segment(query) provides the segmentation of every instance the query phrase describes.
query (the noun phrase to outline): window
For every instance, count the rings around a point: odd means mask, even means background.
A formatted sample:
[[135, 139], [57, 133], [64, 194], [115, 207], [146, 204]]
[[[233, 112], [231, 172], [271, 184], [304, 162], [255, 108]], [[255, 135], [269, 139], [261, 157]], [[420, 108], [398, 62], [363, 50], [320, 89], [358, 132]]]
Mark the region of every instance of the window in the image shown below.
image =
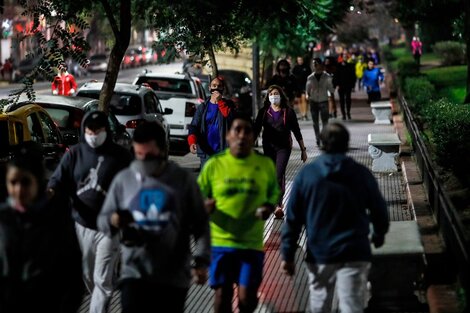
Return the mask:
[[9, 138], [8, 122], [7, 120], [4, 120], [0, 121], [0, 157], [8, 155], [9, 145], [10, 147]]
[[38, 119], [38, 118], [35, 113], [31, 114], [32, 115], [27, 116], [27, 122], [29, 131], [31, 136], [31, 140], [41, 144], [45, 142], [44, 135], [42, 131], [42, 128]]
[[152, 89], [158, 92], [165, 92], [178, 93], [193, 94], [193, 92], [189, 80], [185, 79], [162, 78], [140, 77], [135, 84], [141, 84], [145, 83], [149, 84]]
[[54, 108], [46, 108], [47, 111], [52, 118], [56, 125], [61, 128], [67, 128], [69, 124], [70, 112], [66, 110], [62, 109]]
[[110, 102], [110, 106], [112, 106], [112, 110], [114, 114], [119, 115], [138, 115], [142, 113], [141, 100], [139, 96], [131, 95], [117, 94], [113, 94]]
[[149, 92], [144, 95], [144, 102], [146, 113], [157, 113], [157, 100], [155, 96], [154, 96], [152, 92]]
[[57, 130], [54, 123], [50, 117], [46, 114], [43, 112], [39, 112], [39, 116], [41, 125], [45, 136], [45, 142], [48, 143], [59, 143], [59, 138]]

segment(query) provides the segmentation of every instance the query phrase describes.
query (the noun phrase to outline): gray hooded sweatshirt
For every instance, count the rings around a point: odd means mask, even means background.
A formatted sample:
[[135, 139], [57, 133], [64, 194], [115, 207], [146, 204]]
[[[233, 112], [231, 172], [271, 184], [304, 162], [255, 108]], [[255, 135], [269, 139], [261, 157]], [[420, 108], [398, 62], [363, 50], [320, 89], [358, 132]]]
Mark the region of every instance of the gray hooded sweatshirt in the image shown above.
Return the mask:
[[[190, 239], [192, 235], [195, 241], [194, 260], [196, 266], [205, 266], [209, 265], [210, 249], [210, 239], [209, 220], [198, 185], [192, 174], [170, 161], [160, 176], [156, 177], [147, 176], [137, 160], [131, 163], [130, 167], [120, 172], [113, 181], [98, 219], [98, 229], [110, 236], [120, 231], [121, 239], [121, 274], [120, 279], [142, 279], [165, 285], [183, 288], [188, 288], [191, 280], [191, 260]], [[126, 211], [132, 215], [135, 222], [121, 230], [114, 228], [110, 223], [111, 214], [118, 211]]]

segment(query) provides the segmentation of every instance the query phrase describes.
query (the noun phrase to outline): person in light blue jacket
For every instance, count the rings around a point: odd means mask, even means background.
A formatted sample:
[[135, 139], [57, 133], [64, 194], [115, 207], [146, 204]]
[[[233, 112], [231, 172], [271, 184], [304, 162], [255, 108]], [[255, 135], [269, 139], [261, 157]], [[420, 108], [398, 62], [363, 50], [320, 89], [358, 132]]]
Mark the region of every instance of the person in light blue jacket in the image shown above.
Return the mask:
[[[312, 163], [304, 167], [295, 178], [286, 211], [286, 221], [283, 226], [281, 237], [282, 271], [289, 275], [293, 275], [295, 271], [295, 254], [299, 237], [303, 226], [305, 225], [307, 239], [306, 258], [309, 278], [310, 300], [310, 312], [316, 313], [331, 312], [334, 291], [336, 286], [341, 313], [362, 313], [364, 308], [364, 298], [368, 273], [371, 265], [371, 251], [370, 240], [377, 247], [382, 246], [389, 224], [387, 207], [372, 173], [365, 167], [346, 155], [348, 148], [349, 134], [345, 126], [339, 123], [329, 123], [321, 133], [324, 153]], [[369, 239], [369, 223], [373, 225], [373, 236]]]
[[384, 76], [380, 69], [375, 67], [375, 62], [371, 59], [367, 62], [367, 67], [364, 71], [362, 81], [363, 85], [366, 90], [368, 97], [368, 104], [375, 101], [379, 101], [381, 98], [380, 86], [384, 81]]

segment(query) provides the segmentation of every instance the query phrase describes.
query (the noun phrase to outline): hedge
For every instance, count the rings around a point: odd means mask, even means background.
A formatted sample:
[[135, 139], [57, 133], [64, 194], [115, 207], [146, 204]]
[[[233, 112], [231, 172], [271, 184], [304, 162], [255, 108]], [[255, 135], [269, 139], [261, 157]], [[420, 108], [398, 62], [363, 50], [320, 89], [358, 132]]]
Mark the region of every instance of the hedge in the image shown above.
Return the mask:
[[441, 42], [437, 42], [433, 47], [434, 52], [442, 59], [442, 65], [458, 65], [465, 64], [465, 54], [466, 48], [464, 44], [459, 42], [451, 41], [443, 41]]
[[433, 98], [436, 93], [434, 85], [424, 76], [418, 77], [409, 77], [405, 78], [404, 89], [403, 87], [410, 108], [414, 113], [421, 114], [423, 109]]

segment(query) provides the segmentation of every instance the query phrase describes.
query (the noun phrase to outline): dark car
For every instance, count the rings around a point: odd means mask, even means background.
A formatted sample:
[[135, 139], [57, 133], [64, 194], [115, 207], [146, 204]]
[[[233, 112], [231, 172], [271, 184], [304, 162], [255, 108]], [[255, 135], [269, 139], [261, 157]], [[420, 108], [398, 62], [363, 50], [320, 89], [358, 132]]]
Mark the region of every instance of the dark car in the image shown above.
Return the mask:
[[[32, 102], [44, 108], [52, 118], [62, 134], [65, 144], [70, 145], [78, 143], [82, 118], [86, 112], [90, 111], [97, 110], [99, 101], [95, 99], [83, 97], [53, 96], [49, 95], [41, 95], [36, 97], [36, 101]], [[126, 148], [131, 149], [131, 138], [124, 125], [120, 124], [115, 115], [111, 112], [109, 112], [108, 117], [109, 126], [113, 135], [113, 141]], [[22, 103], [31, 103], [31, 101], [23, 101]]]
[[231, 94], [229, 96], [235, 103], [240, 111], [241, 111], [252, 116], [252, 81], [248, 74], [242, 71], [229, 69], [220, 69], [218, 72], [219, 76], [223, 77], [226, 81]]

